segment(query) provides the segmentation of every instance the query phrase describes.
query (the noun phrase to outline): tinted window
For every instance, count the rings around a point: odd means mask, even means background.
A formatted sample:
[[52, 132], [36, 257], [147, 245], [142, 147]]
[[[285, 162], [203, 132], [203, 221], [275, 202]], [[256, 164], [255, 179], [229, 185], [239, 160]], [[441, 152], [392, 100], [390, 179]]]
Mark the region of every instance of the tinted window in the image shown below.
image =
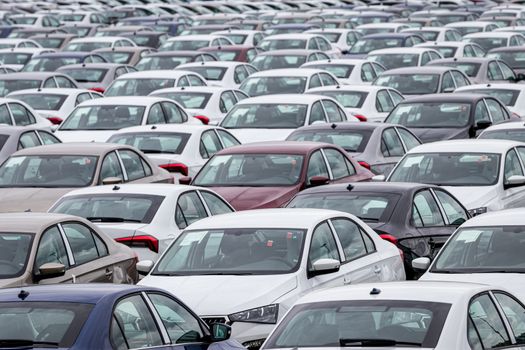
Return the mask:
[[38, 275], [39, 273], [39, 267], [47, 263], [56, 263], [64, 265], [66, 268], [70, 266], [64, 242], [57, 226], [56, 225], [47, 229], [43, 234], [38, 245], [35, 261], [35, 269], [34, 273]]
[[131, 181], [146, 177], [147, 176], [143, 164], [139, 155], [132, 151], [126, 150], [119, 150], [119, 154], [122, 160], [123, 165], [128, 177], [128, 181]]
[[[511, 344], [510, 340], [502, 320], [501, 319], [498, 311], [490, 298], [487, 294], [484, 294], [472, 300], [469, 307], [469, 318], [471, 319], [474, 330], [468, 329], [469, 335], [469, 340], [478, 339], [481, 344], [483, 349], [491, 349], [509, 345]], [[477, 336], [469, 334], [474, 331]], [[470, 345], [475, 347], [475, 343]]]
[[112, 177], [119, 178], [123, 181], [124, 179], [121, 166], [119, 161], [115, 152], [112, 152], [106, 156], [101, 166], [100, 175], [100, 184], [104, 179]]
[[184, 229], [192, 223], [208, 216], [204, 207], [199, 197], [195, 191], [191, 191], [180, 195], [177, 204], [175, 215], [175, 219], [176, 223], [179, 228]]
[[436, 226], [444, 226], [443, 218], [442, 217], [438, 206], [435, 200], [430, 191], [425, 190], [420, 192], [419, 192], [414, 196], [413, 203], [413, 207], [412, 214], [414, 222], [417, 227]]
[[95, 241], [94, 233], [87, 227], [81, 224], [67, 223], [62, 225], [64, 231], [72, 251], [76, 266], [96, 259], [100, 256], [105, 255], [105, 251], [100, 252]]
[[209, 209], [212, 215], [217, 215], [231, 212], [233, 211], [228, 204], [224, 203], [226, 202], [220, 198], [216, 195], [210, 192], [204, 191], [200, 191], [200, 195], [201, 194]]
[[336, 233], [342, 246], [346, 261], [355, 259], [367, 254], [367, 250], [364, 239], [363, 239], [361, 230], [357, 224], [347, 219], [335, 219], [331, 220], [334, 227]]
[[309, 251], [308, 264], [309, 270], [313, 269], [313, 264], [317, 261], [321, 259], [334, 259], [340, 261], [340, 258], [337, 246], [331, 230], [328, 224], [325, 222], [321, 224], [314, 230]]

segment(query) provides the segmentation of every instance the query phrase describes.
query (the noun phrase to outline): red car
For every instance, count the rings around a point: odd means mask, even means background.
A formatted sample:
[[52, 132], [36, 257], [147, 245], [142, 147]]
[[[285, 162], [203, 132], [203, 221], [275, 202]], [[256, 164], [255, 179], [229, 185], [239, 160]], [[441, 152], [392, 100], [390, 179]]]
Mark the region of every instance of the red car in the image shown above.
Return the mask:
[[210, 53], [217, 57], [221, 61], [229, 61], [250, 62], [255, 56], [264, 51], [260, 49], [253, 46], [243, 45], [230, 45], [226, 46], [214, 46], [202, 48], [198, 50]]
[[349, 157], [342, 148], [331, 144], [307, 142], [281, 141], [279, 142], [266, 142], [241, 145], [228, 148], [216, 153], [203, 167], [192, 181], [188, 177], [180, 179], [180, 183], [208, 187], [214, 190], [222, 196], [237, 210], [280, 207], [287, 203], [295, 194], [306, 188], [331, 183], [337, 183], [357, 181], [369, 181], [374, 174], [360, 165]]

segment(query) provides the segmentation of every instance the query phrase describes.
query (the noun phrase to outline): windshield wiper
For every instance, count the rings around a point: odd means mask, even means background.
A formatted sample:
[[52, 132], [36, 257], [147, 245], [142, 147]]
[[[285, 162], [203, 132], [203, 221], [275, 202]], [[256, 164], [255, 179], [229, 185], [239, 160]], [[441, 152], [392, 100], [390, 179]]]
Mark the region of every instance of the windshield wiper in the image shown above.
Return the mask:
[[46, 348], [58, 348], [60, 344], [55, 342], [39, 341], [28, 340], [18, 339], [2, 339], [0, 342], [0, 348], [10, 348], [27, 349], [31, 349], [35, 347]]
[[175, 273], [153, 273], [150, 275], [159, 276], [183, 276], [183, 275]]
[[377, 347], [401, 345], [419, 347], [422, 345], [421, 343], [413, 342], [398, 341], [393, 339], [346, 339], [344, 338], [339, 340], [340, 346], [345, 347]]
[[251, 272], [208, 272], [204, 273], [196, 273], [199, 275], [253, 275], [253, 273]]
[[93, 222], [128, 222], [141, 223], [141, 220], [125, 218], [115, 217], [87, 217], [86, 219]]

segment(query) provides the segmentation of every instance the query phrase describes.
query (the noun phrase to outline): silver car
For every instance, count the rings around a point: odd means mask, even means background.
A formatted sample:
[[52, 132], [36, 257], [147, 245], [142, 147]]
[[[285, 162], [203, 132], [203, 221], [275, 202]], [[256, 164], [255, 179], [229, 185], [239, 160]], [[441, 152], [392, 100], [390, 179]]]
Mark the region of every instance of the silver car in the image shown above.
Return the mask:
[[58, 138], [48, 131], [30, 126], [0, 126], [0, 165], [11, 155], [18, 150], [31, 147], [58, 143], [62, 143]]

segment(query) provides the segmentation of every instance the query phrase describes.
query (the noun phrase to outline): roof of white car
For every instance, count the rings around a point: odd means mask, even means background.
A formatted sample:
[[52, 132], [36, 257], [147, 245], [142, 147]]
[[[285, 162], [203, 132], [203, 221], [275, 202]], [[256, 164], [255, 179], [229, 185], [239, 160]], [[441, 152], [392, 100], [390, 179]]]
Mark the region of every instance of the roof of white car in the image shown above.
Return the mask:
[[455, 90], [455, 92], [466, 91], [472, 90], [475, 89], [497, 89], [514, 90], [525, 91], [525, 84], [502, 83], [490, 83], [488, 84], [476, 84], [460, 87]]
[[114, 132], [112, 135], [139, 132], [143, 133], [146, 132], [153, 132], [157, 133], [162, 132], [170, 132], [187, 133], [191, 134], [195, 132], [199, 132], [214, 129], [223, 129], [223, 128], [216, 126], [200, 124], [152, 124], [150, 125], [136, 126], [124, 128]]
[[413, 33], [417, 34], [422, 31], [425, 32], [440, 32], [452, 29], [454, 28], [444, 27], [421, 27], [419, 28], [408, 28], [401, 31], [403, 33]]
[[320, 35], [319, 34], [299, 33], [288, 33], [286, 34], [281, 34], [271, 35], [264, 38], [264, 40], [277, 40], [298, 39], [303, 39], [305, 40], [310, 39], [314, 37], [318, 37]]
[[507, 31], [512, 32], [525, 30], [525, 26], [509, 26], [507, 27], [503, 27], [494, 29], [494, 32], [498, 32]]
[[186, 67], [199, 67], [203, 66], [208, 67], [215, 67], [234, 68], [240, 65], [246, 65], [247, 63], [235, 61], [209, 61], [205, 62], [194, 62], [182, 64], [178, 65], [175, 69], [183, 69]]
[[473, 43], [461, 42], [450, 41], [447, 41], [443, 42], [427, 42], [415, 45], [412, 47], [418, 48], [416, 47], [421, 47], [430, 48], [435, 46], [436, 47], [454, 47], [458, 48], [463, 47], [466, 45], [470, 45]]
[[37, 93], [44, 94], [54, 94], [61, 95], [59, 94], [68, 95], [82, 93], [86, 93], [86, 92], [98, 94], [96, 92], [89, 90], [85, 89], [65, 88], [38, 88], [36, 89], [31, 89], [17, 90], [12, 92], [7, 95], [9, 97], [17, 95], [32, 93], [39, 94]]
[[514, 122], [502, 123], [491, 126], [483, 131], [483, 133], [490, 131], [499, 130], [519, 129], [525, 129], [525, 125], [523, 121], [518, 121]]
[[244, 35], [248, 35], [258, 33], [262, 33], [262, 31], [252, 30], [240, 30], [242, 29], [236, 30], [233, 29], [229, 30], [225, 30], [217, 31], [210, 34], [219, 35], [235, 34]]
[[[325, 289], [313, 292], [300, 299], [296, 304], [301, 304], [328, 301], [365, 300], [407, 300], [448, 303], [453, 304], [478, 293], [492, 289], [488, 285], [473, 283], [441, 281], [406, 281], [400, 282], [364, 283], [363, 284]], [[371, 294], [373, 289], [379, 294]]]
[[323, 33], [334, 33], [343, 34], [349, 32], [353, 32], [357, 31], [355, 29], [337, 28], [326, 28], [324, 29], [311, 29], [304, 32], [304, 33], [308, 33], [313, 34], [323, 35]]
[[509, 38], [514, 35], [519, 35], [519, 33], [513, 32], [480, 32], [476, 33], [473, 33], [463, 36], [463, 39], [468, 38]]
[[353, 66], [362, 64], [366, 62], [370, 62], [369, 60], [363, 59], [349, 59], [343, 58], [341, 59], [336, 59], [320, 60], [309, 62], [304, 63], [301, 67], [306, 67], [320, 64], [321, 63], [326, 64], [343, 65], [348, 64], [346, 65], [351, 65]]
[[519, 226], [525, 226], [525, 208], [515, 208], [513, 209], [501, 210], [478, 215], [470, 219], [460, 226], [463, 228], [467, 227], [506, 226], [510, 226], [514, 225]]
[[359, 25], [354, 29], [358, 30], [361, 29], [380, 28], [397, 28], [403, 26], [407, 26], [405, 25], [407, 24], [403, 23], [383, 22], [381, 23], [370, 23]]
[[184, 75], [188, 74], [199, 75], [199, 74], [194, 72], [181, 70], [150, 70], [146, 71], [132, 72], [123, 74], [114, 80], [127, 79], [147, 79], [151, 78], [158, 79], [177, 79]]
[[138, 106], [148, 106], [154, 103], [164, 101], [168, 101], [172, 102], [174, 101], [165, 98], [153, 97], [146, 96], [146, 97], [141, 96], [138, 98], [135, 96], [119, 96], [115, 97], [107, 97], [83, 101], [79, 106], [88, 106], [111, 105], [115, 105]]
[[480, 139], [467, 139], [463, 140], [452, 140], [442, 141], [424, 144], [415, 147], [408, 152], [409, 154], [422, 153], [464, 153], [468, 152], [477, 153], [481, 152], [492, 153], [505, 153], [509, 148], [522, 145], [524, 144], [516, 141], [504, 140]]
[[491, 24], [497, 24], [497, 23], [490, 21], [462, 21], [460, 22], [455, 22], [446, 24], [445, 27], [449, 27], [453, 28], [460, 27], [478, 27], [485, 26]]
[[0, 43], [5, 44], [15, 44], [23, 42], [34, 42], [34, 40], [23, 38], [0, 38]]
[[95, 42], [113, 42], [117, 40], [129, 40], [128, 38], [116, 36], [107, 36], [95, 37], [90, 37], [72, 39], [69, 43], [69, 44], [74, 43]]
[[384, 86], [372, 85], [361, 85], [353, 84], [351, 85], [325, 86], [316, 88], [308, 89], [306, 93], [309, 94], [315, 94], [316, 92], [333, 91], [354, 91], [371, 92], [375, 92], [386, 89], [391, 90], [396, 90], [393, 88]]
[[303, 77], [310, 76], [317, 73], [326, 73], [325, 70], [305, 68], [286, 68], [282, 69], [275, 69], [258, 72], [253, 74], [248, 78], [261, 77]]
[[118, 184], [117, 186], [113, 185], [99, 186], [93, 186], [93, 188], [83, 188], [69, 192], [62, 197], [67, 197], [81, 195], [93, 195], [110, 193], [115, 194], [120, 193], [152, 195], [161, 195], [163, 196], [175, 194], [192, 189], [196, 189], [200, 187], [184, 185], [162, 184]]
[[37, 48], [10, 48], [0, 49], [0, 53], [20, 53], [37, 54], [43, 52], [47, 53], [56, 52], [56, 50], [48, 48], [39, 47]]
[[221, 93], [227, 90], [234, 90], [238, 91], [238, 90], [226, 87], [218, 86], [189, 86], [187, 87], [176, 87], [166, 88], [155, 90], [148, 95], [150, 96], [159, 93], [178, 93], [191, 92], [214, 93]]
[[216, 38], [220, 38], [225, 37], [220, 35], [206, 34], [196, 34], [194, 35], [185, 35], [173, 37], [166, 40], [166, 42], [177, 41], [184, 41], [203, 40], [212, 40]]
[[423, 53], [433, 49], [426, 47], [425, 48], [419, 47], [397, 47], [395, 48], [389, 48], [374, 50], [368, 53], [368, 56], [374, 55], [389, 54], [423, 54]]
[[249, 210], [237, 212], [233, 215], [229, 214], [223, 214], [214, 218], [212, 217], [202, 219], [190, 225], [188, 229], [194, 230], [198, 229], [221, 228], [256, 228], [260, 227], [269, 228], [306, 229], [312, 228], [320, 222], [335, 216], [340, 216], [345, 215], [338, 211], [322, 209], [277, 208], [275, 209], [267, 209]]
[[317, 101], [322, 98], [325, 99], [332, 99], [329, 97], [321, 95], [307, 94], [276, 94], [274, 95], [265, 95], [254, 97], [247, 98], [240, 101], [235, 105], [262, 103], [260, 104], [311, 104]]

